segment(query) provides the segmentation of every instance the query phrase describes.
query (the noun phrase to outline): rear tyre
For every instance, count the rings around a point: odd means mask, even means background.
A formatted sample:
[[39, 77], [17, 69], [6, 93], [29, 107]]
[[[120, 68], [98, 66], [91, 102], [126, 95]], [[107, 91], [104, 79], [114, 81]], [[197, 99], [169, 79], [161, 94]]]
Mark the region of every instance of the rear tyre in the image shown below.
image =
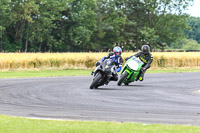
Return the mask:
[[99, 81], [102, 77], [102, 75], [99, 71], [99, 73], [96, 74], [98, 74], [95, 78], [90, 86], [90, 90], [91, 89], [99, 87], [97, 86]]
[[130, 82], [124, 82], [124, 84], [128, 86]]
[[125, 79], [126, 79], [129, 74], [129, 73], [125, 71], [124, 74], [122, 74], [117, 84], [118, 86], [122, 86], [121, 85]]

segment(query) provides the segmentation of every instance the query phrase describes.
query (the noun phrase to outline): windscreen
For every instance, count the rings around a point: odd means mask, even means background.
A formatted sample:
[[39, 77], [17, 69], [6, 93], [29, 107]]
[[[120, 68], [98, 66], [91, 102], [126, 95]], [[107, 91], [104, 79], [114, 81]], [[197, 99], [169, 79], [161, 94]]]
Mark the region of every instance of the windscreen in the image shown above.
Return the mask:
[[134, 56], [133, 55], [132, 59], [139, 64], [143, 64], [143, 62], [138, 58]]
[[104, 61], [106, 65], [110, 66], [115, 65], [114, 61], [111, 59], [107, 59]]

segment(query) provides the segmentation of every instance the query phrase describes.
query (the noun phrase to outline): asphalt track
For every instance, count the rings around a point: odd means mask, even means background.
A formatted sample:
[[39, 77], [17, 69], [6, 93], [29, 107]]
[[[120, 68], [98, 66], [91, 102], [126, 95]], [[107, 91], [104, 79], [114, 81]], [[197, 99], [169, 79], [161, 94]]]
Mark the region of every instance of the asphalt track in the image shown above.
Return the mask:
[[144, 82], [137, 82], [133, 83], [129, 86], [117, 86], [115, 82], [110, 82], [108, 86], [103, 86], [97, 89], [91, 90], [89, 88], [92, 80], [92, 76], [55, 77], [47, 78], [30, 78], [8, 79], [0, 79], [0, 114], [18, 116], [39, 118], [75, 120], [116, 121], [121, 122], [135, 122], [150, 123], [171, 124], [194, 125], [200, 125], [200, 73], [169, 73], [167, 74], [146, 74]]

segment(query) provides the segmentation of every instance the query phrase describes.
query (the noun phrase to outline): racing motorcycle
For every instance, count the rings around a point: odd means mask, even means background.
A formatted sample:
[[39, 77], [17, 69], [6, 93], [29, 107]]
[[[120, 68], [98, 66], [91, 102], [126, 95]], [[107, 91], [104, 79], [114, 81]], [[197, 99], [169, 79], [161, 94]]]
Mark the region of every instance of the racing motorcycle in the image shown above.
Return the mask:
[[130, 83], [138, 80], [138, 77], [143, 64], [144, 64], [140, 59], [134, 56], [133, 57], [127, 60], [123, 68], [122, 69], [121, 75], [119, 80], [117, 84], [119, 85], [117, 86], [121, 86], [124, 82], [125, 85], [129, 85]]
[[105, 85], [103, 84], [108, 84], [110, 79], [111, 78], [113, 73], [116, 73], [116, 67], [115, 62], [111, 59], [105, 59], [104, 61], [100, 63], [101, 64], [97, 66], [95, 70], [92, 74], [94, 77], [92, 82], [90, 86], [90, 89], [97, 88], [100, 86]]

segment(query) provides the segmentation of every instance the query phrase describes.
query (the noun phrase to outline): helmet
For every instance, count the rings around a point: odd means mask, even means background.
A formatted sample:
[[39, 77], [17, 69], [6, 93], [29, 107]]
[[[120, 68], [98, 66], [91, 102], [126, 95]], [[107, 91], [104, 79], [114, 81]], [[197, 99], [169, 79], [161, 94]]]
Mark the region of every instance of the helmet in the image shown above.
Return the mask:
[[143, 45], [141, 49], [141, 51], [145, 54], [151, 53], [150, 52], [150, 47], [147, 45]]
[[115, 56], [117, 56], [117, 57], [121, 55], [122, 51], [123, 50], [119, 47], [117, 46], [113, 48], [113, 53], [114, 51]]

